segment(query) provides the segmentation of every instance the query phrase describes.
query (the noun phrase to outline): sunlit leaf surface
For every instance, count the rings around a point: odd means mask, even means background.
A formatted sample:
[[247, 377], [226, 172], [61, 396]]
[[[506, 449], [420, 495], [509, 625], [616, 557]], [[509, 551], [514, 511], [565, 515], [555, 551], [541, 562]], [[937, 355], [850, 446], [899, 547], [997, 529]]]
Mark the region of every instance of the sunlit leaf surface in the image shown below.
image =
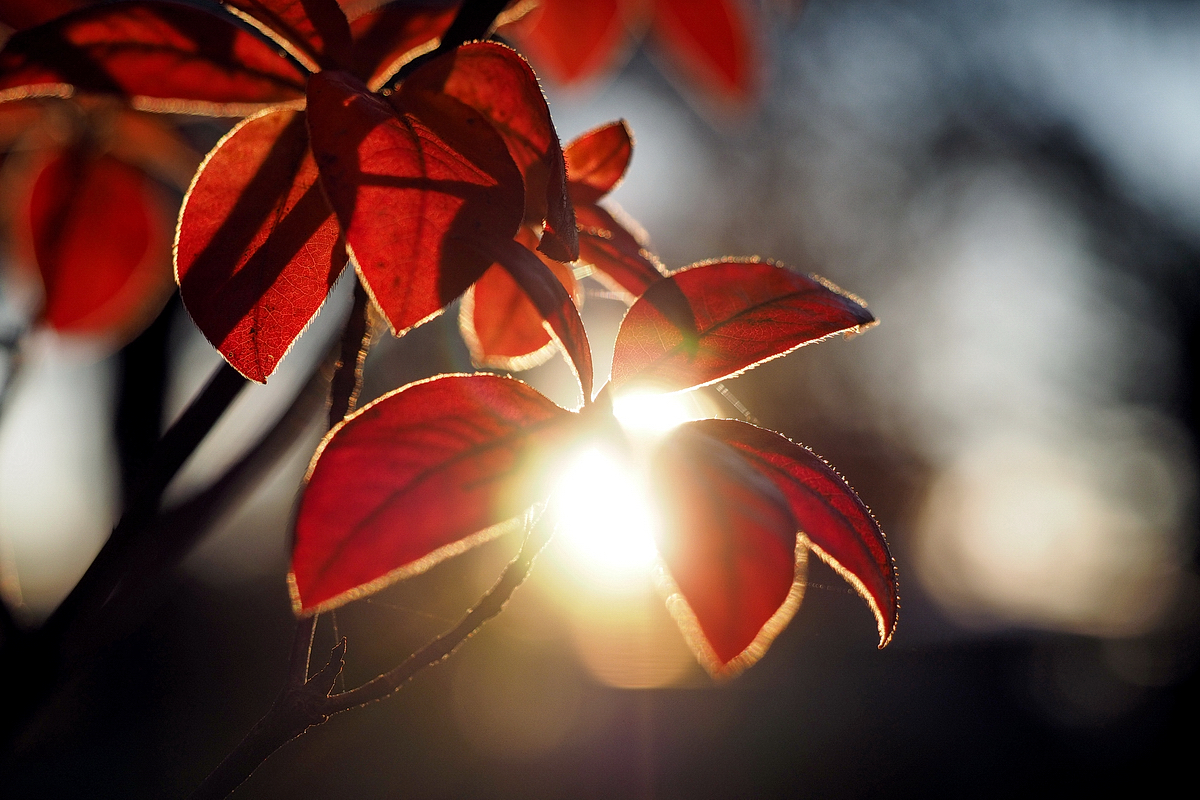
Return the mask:
[[298, 513], [293, 552], [293, 590], [297, 611], [305, 612], [339, 604], [391, 581], [419, 572], [473, 544], [486, 529], [513, 517], [545, 495], [552, 475], [573, 438], [578, 418], [518, 381], [502, 377], [454, 375], [411, 385], [368, 405], [330, 433], [316, 455]]
[[562, 150], [543, 95], [532, 70], [524, 59], [510, 48], [491, 42], [478, 42], [465, 45], [421, 67], [404, 81], [399, 91], [400, 103], [414, 104], [429, 96], [444, 93], [469, 106], [483, 115], [504, 140], [525, 182], [525, 219], [534, 224], [546, 223], [539, 249], [558, 260], [571, 261], [578, 257], [575, 222], [566, 190], [566, 174]]
[[159, 100], [162, 110], [218, 112], [303, 98], [306, 74], [258, 37], [198, 8], [166, 3], [132, 2], [90, 7], [13, 35], [0, 54], [0, 97], [44, 93], [62, 93], [63, 84], [85, 91]]
[[335, 210], [366, 285], [395, 331], [403, 331], [439, 313], [444, 306], [464, 292], [494, 261], [484, 250], [491, 243], [511, 242], [522, 220], [523, 182], [502, 140], [476, 111], [450, 97], [429, 98], [415, 114], [399, 100], [391, 107], [348, 73], [326, 71], [314, 76], [309, 84], [308, 115], [311, 141], [325, 191]]
[[796, 580], [796, 523], [780, 490], [752, 467], [732, 448], [684, 424], [667, 437], [654, 458], [656, 491], [665, 510], [657, 547], [687, 608], [671, 607], [701, 662], [713, 672], [735, 671], [756, 661], [798, 606], [801, 586]]
[[689, 427], [736, 448], [744, 458], [775, 483], [787, 499], [801, 531], [817, 554], [848, 580], [870, 606], [877, 619], [881, 647], [887, 644], [895, 630], [899, 604], [896, 574], [889, 548], [882, 532], [870, 512], [843, 478], [821, 458], [805, 448], [774, 432], [734, 420], [706, 420], [690, 423]]
[[616, 343], [612, 375], [613, 387], [634, 383], [651, 385], [662, 391], [681, 390], [715, 382], [834, 333], [856, 331], [874, 320], [863, 304], [824, 283], [769, 263], [729, 259], [690, 267], [652, 285], [630, 309], [621, 326]]
[[176, 251], [176, 268], [182, 299], [197, 326], [234, 367], [252, 380], [265, 381], [319, 308], [347, 260], [338, 225], [318, 183], [317, 169], [308, 145], [308, 133], [303, 112], [276, 109], [242, 123], [215, 148], [196, 177], [181, 214]]

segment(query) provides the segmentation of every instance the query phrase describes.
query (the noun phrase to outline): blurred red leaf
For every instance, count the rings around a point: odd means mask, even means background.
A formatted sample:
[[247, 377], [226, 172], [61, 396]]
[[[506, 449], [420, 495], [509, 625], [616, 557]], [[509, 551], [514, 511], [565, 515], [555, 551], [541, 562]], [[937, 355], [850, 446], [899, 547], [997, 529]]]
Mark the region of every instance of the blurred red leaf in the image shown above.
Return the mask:
[[730, 259], [689, 267], [653, 284], [633, 305], [623, 321], [616, 341], [612, 374], [613, 387], [637, 382], [664, 391], [676, 391], [712, 383], [835, 333], [858, 331], [875, 320], [859, 301], [822, 282], [766, 262]]
[[319, 308], [347, 260], [337, 222], [319, 186], [317, 168], [309, 147], [304, 112], [274, 109], [242, 122], [216, 146], [196, 176], [181, 211], [176, 250], [176, 267], [182, 300], [200, 330], [238, 371], [252, 380], [265, 381]]
[[319, 67], [349, 67], [351, 35], [346, 17], [336, 0], [221, 0], [225, 5], [242, 11], [265, 25], [268, 29], [299, 49]]
[[803, 592], [803, 575], [797, 576], [796, 524], [785, 499], [777, 486], [749, 466], [731, 447], [683, 425], [668, 436], [654, 456], [653, 474], [664, 513], [658, 548], [679, 594], [668, 599], [668, 605], [701, 663], [715, 674], [732, 674], [755, 662], [795, 612]]
[[0, 22], [14, 29], [22, 29], [38, 25], [82, 7], [93, 4], [88, 0], [0, 0]]
[[575, 221], [566, 189], [566, 170], [561, 146], [536, 77], [526, 61], [511, 48], [491, 42], [475, 42], [463, 46], [420, 67], [402, 83], [399, 93], [400, 102], [409, 105], [424, 102], [423, 98], [443, 92], [481, 113], [502, 137], [525, 182], [525, 220], [534, 224], [546, 223], [539, 249], [559, 261], [574, 261], [578, 256]]
[[50, 155], [34, 180], [27, 201], [25, 234], [29, 237], [45, 290], [43, 319], [55, 329], [72, 332], [129, 335], [154, 316], [165, 297], [170, 283], [167, 225], [160, 210], [161, 201], [146, 174], [110, 156], [96, 154], [83, 146]]
[[626, 122], [622, 120], [601, 126], [583, 134], [568, 144], [564, 150], [569, 192], [572, 201], [577, 204], [593, 204], [616, 187], [625, 174], [632, 155], [633, 143], [632, 134]]
[[[516, 371], [532, 368], [551, 358], [556, 350], [551, 333], [547, 330], [541, 313], [504, 267], [497, 264], [488, 269], [464, 296], [460, 311], [460, 325], [474, 363], [485, 367]], [[571, 267], [541, 256], [544, 263], [578, 304], [583, 297]], [[536, 237], [527, 226], [523, 226], [515, 239], [529, 249], [536, 247]]]
[[563, 449], [572, 442], [578, 418], [522, 383], [503, 377], [451, 375], [409, 385], [370, 404], [331, 431], [316, 454], [298, 512], [293, 549], [293, 602], [297, 613], [310, 613], [341, 604], [393, 581], [422, 571], [496, 533], [487, 529], [515, 516], [545, 495], [546, 481]]
[[155, 99], [159, 110], [212, 112], [245, 111], [247, 105], [265, 105], [303, 98], [306, 75], [258, 37], [198, 8], [161, 2], [131, 2], [94, 6], [13, 35], [0, 53], [0, 97], [66, 93], [65, 84], [82, 91]]
[[590, 346], [585, 330], [572, 297], [548, 266], [534, 253], [516, 241], [511, 240], [496, 245], [493, 251], [496, 261], [501, 264], [533, 304], [565, 353], [580, 384], [584, 405], [591, 403], [593, 386], [593, 369]]
[[614, 67], [628, 43], [623, 7], [628, 0], [544, 0], [522, 25], [520, 38], [523, 47], [546, 74], [556, 81], [570, 83], [585, 80]]
[[745, 106], [757, 95], [759, 79], [757, 55], [751, 33], [759, 24], [757, 20], [748, 19], [752, 6], [741, 0], [654, 0], [654, 12], [651, 30], [654, 39], [670, 55], [672, 64], [681, 70], [689, 81], [701, 87], [711, 96], [736, 106]]
[[382, 88], [401, 66], [426, 49], [431, 50], [433, 45], [445, 32], [456, 15], [458, 9], [441, 4], [425, 6], [394, 3], [353, 18], [350, 25], [354, 41], [353, 54], [353, 70], [373, 91]]
[[816, 454], [778, 434], [740, 421], [715, 419], [687, 423], [688, 428], [724, 442], [738, 450], [745, 459], [777, 485], [787, 499], [801, 531], [812, 550], [848, 581], [869, 605], [876, 618], [882, 648], [889, 642], [896, 626], [899, 604], [896, 573], [888, 545], [876, 521], [854, 491], [837, 472]]
[[757, 36], [762, 25], [754, 0], [540, 0], [538, 9], [511, 32], [541, 72], [553, 80], [568, 84], [579, 83], [620, 67], [635, 43], [647, 29], [675, 75], [684, 79], [687, 88], [698, 89], [702, 100], [715, 101], [719, 110], [743, 110], [759, 96], [763, 61]]
[[491, 243], [511, 242], [520, 224], [523, 210], [523, 182], [502, 140], [477, 112], [449, 97], [430, 98], [421, 108], [412, 110], [393, 96], [394, 109], [348, 73], [325, 71], [314, 76], [309, 83], [308, 118], [312, 145], [326, 194], [336, 213], [366, 286], [396, 332], [401, 332], [434, 316], [478, 279], [494, 260], [485, 252]]

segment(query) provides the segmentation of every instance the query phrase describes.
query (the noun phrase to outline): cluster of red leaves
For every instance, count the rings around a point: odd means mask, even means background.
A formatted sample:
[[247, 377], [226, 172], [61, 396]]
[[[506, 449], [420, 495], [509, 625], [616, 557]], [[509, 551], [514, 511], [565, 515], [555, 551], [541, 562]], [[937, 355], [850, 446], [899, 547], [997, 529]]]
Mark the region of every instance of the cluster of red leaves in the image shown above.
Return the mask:
[[[629, 162], [633, 142], [623, 123], [602, 126], [562, 149], [533, 70], [515, 50], [490, 42], [471, 42], [414, 64], [452, 24], [453, 10], [392, 4], [361, 15], [333, 0], [229, 0], [220, 7], [137, 0], [81, 8], [13, 35], [0, 54], [0, 99], [108, 95], [141, 110], [246, 115], [202, 161], [184, 201], [176, 233], [175, 264], [181, 297], [198, 326], [234, 367], [251, 379], [265, 381], [321, 305], [347, 262], [397, 335], [431, 318], [471, 287], [461, 320], [478, 361], [513, 366], [531, 362], [557, 343], [577, 374], [584, 407], [566, 411], [518, 380], [488, 375], [443, 375], [388, 394], [334, 427], [315, 455], [296, 523], [291, 585], [298, 614], [332, 607], [464, 549], [544, 497], [549, 478], [584, 441], [621, 439], [610, 409], [612, 393], [643, 386], [675, 392], [716, 382], [808, 343], [874, 323], [862, 303], [825, 283], [758, 260], [722, 260], [665, 275], [637, 239], [598, 202], [619, 182]], [[881, 646], [893, 633], [897, 608], [895, 575], [882, 533], [850, 487], [812, 452], [768, 431], [739, 422], [711, 420], [678, 427], [659, 448], [653, 470], [669, 522], [658, 545], [676, 591], [675, 609], [701, 661], [718, 674], [754, 662], [796, 608], [798, 554], [814, 551], [840, 571], [865, 598], [877, 616]], [[582, 258], [598, 277], [634, 301], [617, 337], [612, 383], [594, 400], [591, 350], [572, 295], [577, 286], [570, 263]], [[685, 4], [656, 0], [654, 20], [668, 30], [672, 19], [701, 40], [714, 32], [706, 21], [691, 26]]]
[[538, 68], [551, 78], [566, 84], [581, 83], [619, 67], [637, 41], [647, 32], [675, 72], [710, 102], [724, 108], [741, 109], [754, 102], [760, 87], [762, 69], [756, 37], [760, 25], [755, 5], [745, 0], [541, 0], [536, 10], [514, 25], [511, 33]]
[[[591, 275], [630, 302], [664, 276], [661, 268], [639, 239], [598, 202], [622, 180], [632, 155], [632, 134], [622, 121], [596, 128], [568, 144], [564, 150], [567, 172], [567, 192], [577, 219], [580, 261], [591, 268]], [[544, 328], [542, 315], [505, 269], [494, 267], [484, 274], [466, 294], [460, 313], [461, 328], [475, 362], [483, 366], [512, 370], [528, 369], [550, 358], [556, 350], [550, 332]], [[543, 257], [545, 263], [578, 303], [582, 296], [573, 271], [568, 266]], [[534, 232], [526, 225], [518, 236], [518, 241], [534, 242]]]
[[[0, 184], [17, 267], [35, 264], [44, 292], [40, 321], [58, 330], [123, 339], [137, 332], [152, 319], [171, 289], [170, 238], [174, 224], [161, 182], [185, 185], [199, 158], [169, 126], [155, 116], [135, 111], [120, 103], [92, 98], [66, 99], [17, 100], [0, 105], [0, 149], [7, 153]], [[0, 4], [0, 24], [18, 30], [33, 27], [89, 3], [82, 0], [3, 0]]]
[[[330, 432], [314, 459], [296, 523], [292, 586], [297, 613], [308, 613], [338, 605], [426, 568], [490, 536], [497, 526], [546, 496], [549, 480], [582, 445], [621, 435], [611, 415], [611, 394], [643, 386], [681, 391], [721, 380], [831, 334], [859, 331], [874, 320], [859, 302], [827, 284], [763, 261], [724, 260], [687, 268], [655, 282], [631, 307], [617, 337], [612, 383], [579, 412], [566, 411], [518, 380], [495, 376], [449, 375], [403, 387], [363, 408]], [[895, 575], [884, 536], [853, 490], [819, 456], [779, 435], [739, 421], [709, 420], [679, 426], [659, 447], [652, 469], [668, 523], [657, 545], [679, 598], [671, 604], [700, 660], [715, 674], [733, 673], [756, 660], [796, 609], [796, 549], [809, 548], [835, 567], [860, 592], [876, 614], [882, 646], [892, 637], [898, 608]], [[575, 363], [587, 397], [589, 364]]]

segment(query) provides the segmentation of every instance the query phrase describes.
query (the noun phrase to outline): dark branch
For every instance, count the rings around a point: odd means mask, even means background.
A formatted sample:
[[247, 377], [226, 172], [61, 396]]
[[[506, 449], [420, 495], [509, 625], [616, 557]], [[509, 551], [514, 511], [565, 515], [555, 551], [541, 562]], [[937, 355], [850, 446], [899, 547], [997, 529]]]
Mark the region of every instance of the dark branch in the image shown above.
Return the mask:
[[354, 304], [342, 335], [340, 357], [336, 367], [330, 391], [329, 428], [333, 427], [355, 409], [362, 383], [363, 367], [371, 339], [370, 310], [370, 299], [361, 281], [355, 281]]

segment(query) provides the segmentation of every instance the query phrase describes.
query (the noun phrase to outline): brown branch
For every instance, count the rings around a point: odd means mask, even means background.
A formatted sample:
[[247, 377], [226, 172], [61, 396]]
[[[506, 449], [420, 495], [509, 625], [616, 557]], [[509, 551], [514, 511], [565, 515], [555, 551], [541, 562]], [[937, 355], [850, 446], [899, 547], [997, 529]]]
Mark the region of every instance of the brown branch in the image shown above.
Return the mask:
[[329, 717], [321, 709], [343, 667], [347, 643], [344, 638], [335, 646], [325, 667], [310, 678], [306, 678], [309, 645], [315, 629], [315, 616], [298, 621], [292, 644], [289, 675], [271, 707], [240, 743], [190, 796], [190, 800], [218, 800], [226, 797], [245, 781], [257, 766], [284, 744], [304, 733], [308, 728], [324, 723]]
[[291, 449], [296, 440], [308, 430], [325, 404], [336, 352], [333, 348], [284, 413], [225, 474], [198, 495], [157, 517], [143, 547], [134, 554], [135, 559], [129, 566], [130, 578], [124, 582], [106, 609], [104, 624], [89, 628], [91, 643], [77, 642], [74, 649], [86, 655], [107, 642], [115, 641], [132, 629], [148, 610], [156, 606], [159, 596], [169, 588], [170, 576], [203, 535], [219, 518], [244, 500]]
[[162, 496], [167, 486], [247, 383], [246, 379], [224, 361], [199, 395], [162, 437], [145, 466], [131, 493], [132, 500], [94, 561], [67, 597], [50, 616], [39, 632], [42, 636], [61, 637], [71, 627], [103, 607], [126, 574], [130, 552], [144, 536], [158, 512]]

